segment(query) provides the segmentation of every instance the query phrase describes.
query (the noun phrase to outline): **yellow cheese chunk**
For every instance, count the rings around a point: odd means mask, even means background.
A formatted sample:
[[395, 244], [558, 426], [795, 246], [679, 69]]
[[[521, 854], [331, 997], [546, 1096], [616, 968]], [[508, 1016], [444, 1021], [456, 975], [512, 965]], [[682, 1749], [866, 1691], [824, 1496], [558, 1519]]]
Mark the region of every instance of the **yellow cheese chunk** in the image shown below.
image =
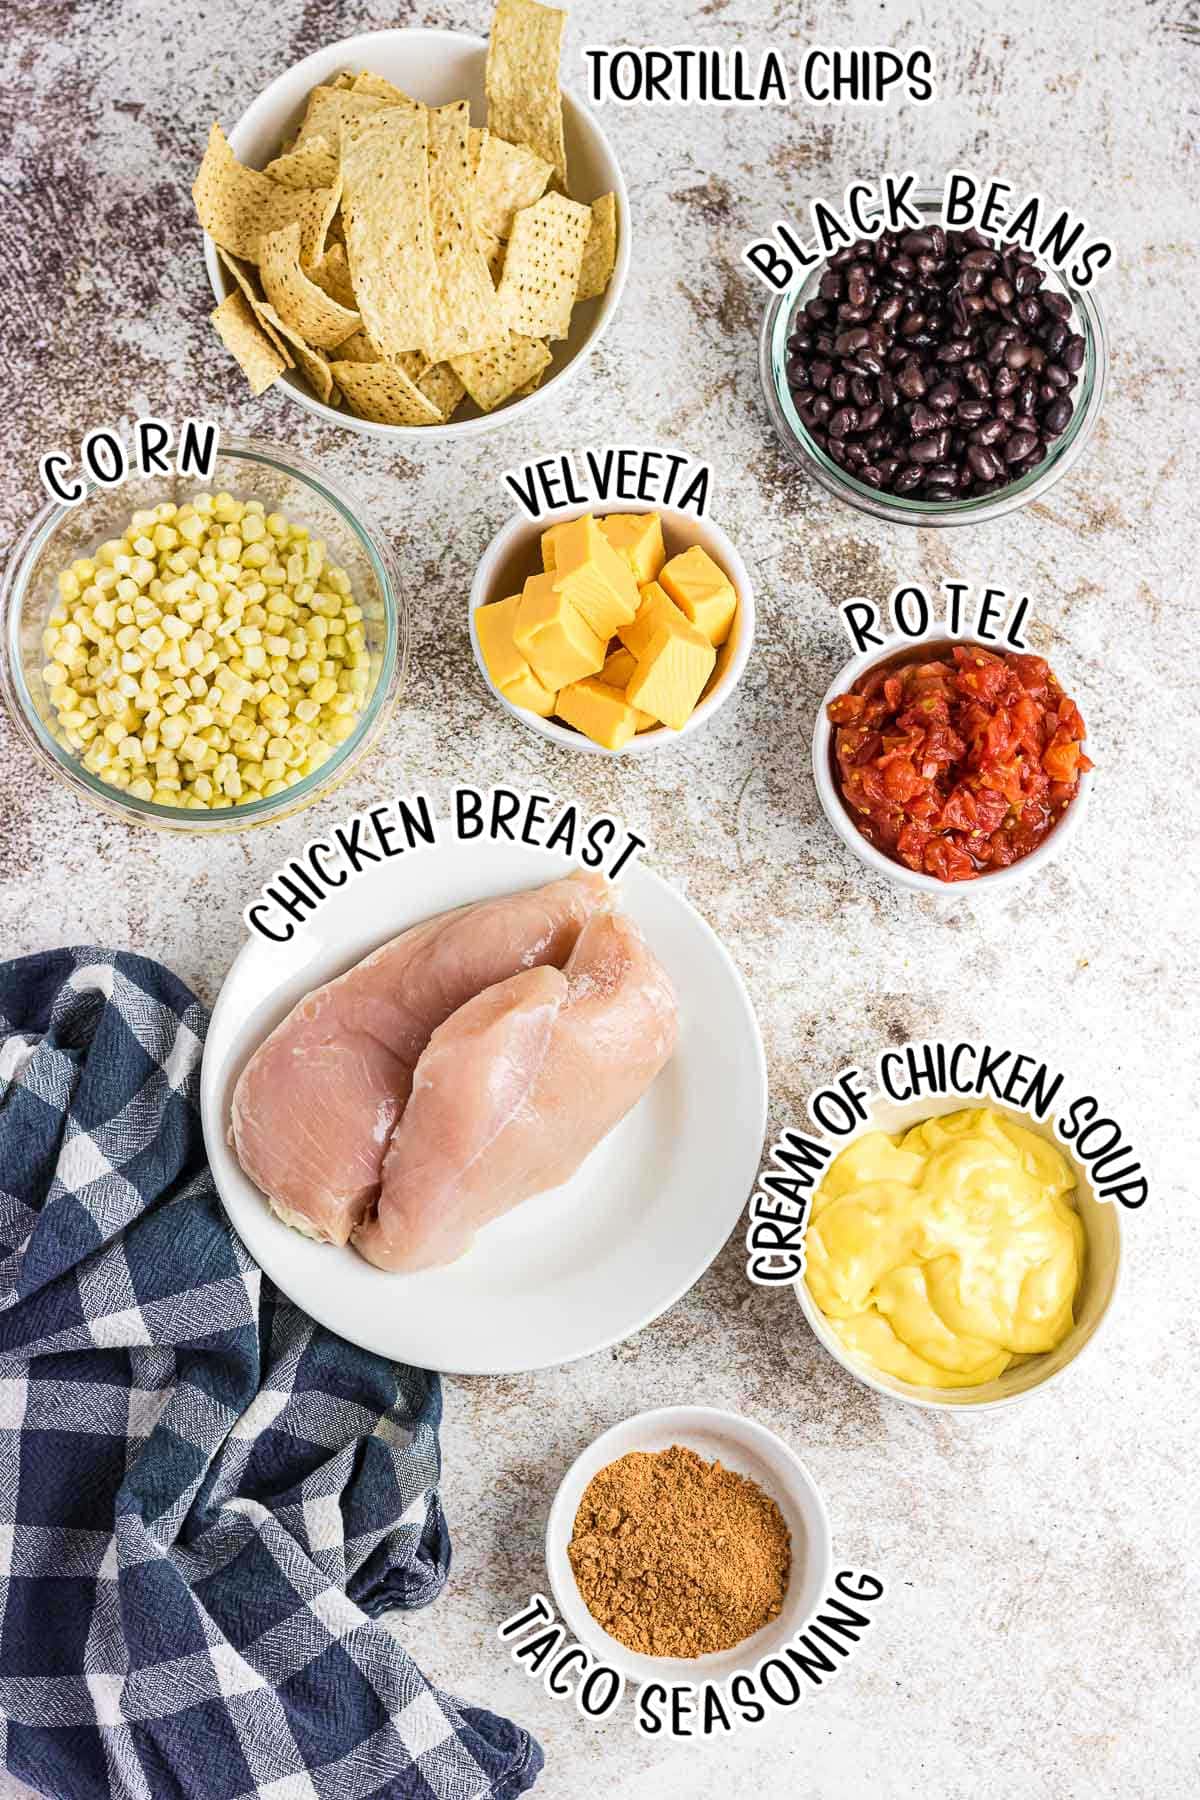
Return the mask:
[[[622, 647], [609, 652], [599, 680], [610, 686], [625, 692], [636, 671], [636, 660], [630, 651]], [[651, 714], [635, 709], [637, 732], [658, 727], [659, 721]]]
[[633, 738], [637, 729], [637, 713], [621, 690], [596, 677], [589, 677], [563, 688], [557, 698], [556, 709], [558, 716], [596, 742], [611, 750], [619, 750]]
[[657, 579], [666, 559], [660, 516], [656, 513], [625, 513], [609, 515], [600, 519], [600, 527], [611, 545], [629, 565], [640, 587]]
[[737, 609], [737, 595], [727, 576], [699, 545], [695, 545], [666, 562], [660, 577], [661, 587], [714, 647], [722, 645], [729, 635]]
[[555, 564], [552, 577], [555, 591], [571, 602], [598, 636], [606, 642], [621, 625], [633, 620], [639, 606], [638, 587], [630, 567], [614, 550], [592, 516], [585, 515], [555, 528], [552, 550]]
[[544, 572], [554, 572], [556, 567], [555, 542], [557, 534], [561, 529], [561, 525], [556, 525], [548, 528], [541, 534], [541, 549]]
[[521, 596], [516, 595], [476, 609], [475, 621], [480, 649], [492, 681], [511, 703], [547, 718], [554, 713], [555, 693], [542, 684], [513, 639]]
[[657, 582], [649, 582], [640, 591], [640, 605], [634, 620], [617, 628], [621, 644], [637, 659], [643, 657], [660, 629], [690, 625], [686, 617]]
[[606, 637], [598, 635], [565, 596], [555, 588], [556, 575], [545, 573], [527, 579], [517, 608], [514, 641], [543, 687], [556, 692], [573, 682], [602, 669], [606, 652]]
[[691, 716], [715, 665], [716, 651], [706, 638], [685, 620], [682, 629], [664, 625], [654, 637], [645, 655], [638, 657], [638, 668], [627, 689], [627, 700], [640, 710], [648, 712], [673, 729], [680, 730]]

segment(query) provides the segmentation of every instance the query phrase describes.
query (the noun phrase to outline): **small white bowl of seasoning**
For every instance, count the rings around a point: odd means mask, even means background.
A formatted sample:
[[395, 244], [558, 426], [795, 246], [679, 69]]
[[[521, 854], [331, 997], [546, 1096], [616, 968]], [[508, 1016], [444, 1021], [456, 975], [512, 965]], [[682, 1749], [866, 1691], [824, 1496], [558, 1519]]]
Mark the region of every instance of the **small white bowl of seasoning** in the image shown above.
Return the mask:
[[[547, 1571], [558, 1611], [573, 1637], [598, 1659], [636, 1685], [648, 1681], [721, 1682], [779, 1650], [802, 1630], [828, 1591], [832, 1566], [830, 1523], [822, 1495], [802, 1461], [777, 1434], [739, 1414], [709, 1407], [677, 1406], [640, 1413], [607, 1430], [576, 1458], [561, 1482], [550, 1511], [546, 1536]], [[678, 1657], [638, 1653], [610, 1634], [590, 1611], [574, 1575], [569, 1549], [581, 1503], [594, 1476], [633, 1452], [655, 1455], [679, 1446], [754, 1483], [778, 1508], [790, 1537], [790, 1568], [778, 1616], [730, 1648], [699, 1656]]]
[[[862, 678], [879, 667], [894, 662], [898, 666], [930, 656], [946, 657], [954, 645], [975, 645], [992, 655], [1002, 654], [1009, 648], [967, 633], [951, 640], [944, 629], [935, 629], [922, 638], [895, 637], [881, 649], [872, 647], [848, 661], [821, 700], [812, 731], [812, 771], [818, 797], [830, 826], [859, 861], [897, 886], [945, 900], [966, 895], [1006, 892], [1043, 872], [1049, 863], [1066, 851], [1080, 829], [1095, 777], [1090, 769], [1079, 776], [1077, 791], [1058, 820], [1031, 850], [1006, 867], [983, 868], [974, 879], [951, 881], [911, 867], [882, 851], [860, 831], [842, 794], [835, 761], [835, 729], [827, 712], [832, 701], [849, 693]], [[1083, 748], [1092, 749], [1089, 739]]]
[[[678, 510], [650, 503], [620, 502], [610, 505], [595, 504], [560, 511], [538, 521], [516, 516], [494, 536], [478, 563], [468, 600], [468, 629], [477, 667], [492, 696], [513, 716], [544, 739], [563, 748], [605, 756], [639, 756], [678, 743], [711, 721], [732, 695], [747, 664], [755, 633], [755, 603], [748, 568], [727, 534], [712, 522]], [[718, 650], [715, 666], [696, 707], [680, 729], [660, 725], [641, 730], [619, 749], [610, 749], [555, 717], [542, 717], [528, 708], [514, 704], [492, 678], [480, 642], [475, 615], [481, 607], [520, 594], [527, 578], [542, 571], [542, 537], [546, 530], [589, 513], [598, 518], [619, 514], [643, 515], [657, 512], [661, 522], [663, 542], [668, 559], [698, 545], [727, 576], [737, 595], [737, 608], [728, 637]]]
[[1045, 1139], [1064, 1160], [1075, 1179], [1073, 1203], [1082, 1223], [1085, 1246], [1082, 1269], [1074, 1300], [1073, 1323], [1064, 1337], [1052, 1350], [1017, 1358], [998, 1376], [973, 1386], [947, 1387], [914, 1384], [889, 1373], [848, 1348], [817, 1303], [804, 1274], [793, 1283], [801, 1311], [821, 1345], [852, 1377], [876, 1392], [920, 1407], [961, 1413], [991, 1411], [1025, 1399], [1054, 1382], [1093, 1345], [1111, 1313], [1121, 1277], [1122, 1247], [1118, 1205], [1100, 1200], [1087, 1171], [1068, 1146], [1054, 1134], [1052, 1126], [1015, 1107], [954, 1094], [940, 1094], [901, 1103], [879, 1096], [872, 1105], [870, 1121], [837, 1145], [839, 1154], [869, 1131], [901, 1136], [924, 1122], [953, 1113], [986, 1109], [1010, 1118], [1014, 1124]]

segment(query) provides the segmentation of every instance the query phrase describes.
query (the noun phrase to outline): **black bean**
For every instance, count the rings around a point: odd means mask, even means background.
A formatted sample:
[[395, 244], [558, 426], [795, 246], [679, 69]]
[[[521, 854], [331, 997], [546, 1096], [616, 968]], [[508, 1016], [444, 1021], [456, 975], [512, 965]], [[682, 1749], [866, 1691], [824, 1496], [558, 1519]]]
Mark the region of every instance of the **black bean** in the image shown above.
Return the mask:
[[1064, 395], [1053, 402], [1042, 417], [1042, 429], [1045, 434], [1051, 436], [1058, 436], [1065, 430], [1073, 415], [1073, 403], [1069, 397]]
[[973, 444], [967, 450], [967, 461], [972, 471], [980, 480], [989, 481], [996, 478], [1001, 471], [1002, 465], [991, 450], [980, 444]]
[[863, 433], [872, 432], [879, 424], [883, 416], [883, 408], [877, 404], [871, 404], [859, 410], [858, 430]]
[[1077, 373], [1082, 366], [1085, 354], [1085, 340], [1079, 334], [1071, 334], [1066, 340], [1061, 352], [1062, 361], [1066, 369], [1072, 373]]
[[832, 364], [827, 361], [819, 359], [813, 361], [810, 366], [809, 373], [812, 386], [819, 390], [825, 389], [828, 385], [834, 372]]
[[980, 422], [970, 434], [972, 443], [979, 446], [991, 446], [1006, 436], [1007, 428], [1002, 417], [994, 416]]
[[849, 396], [849, 377], [840, 370], [831, 377], [828, 389], [830, 397], [837, 405], [843, 404]]
[[952, 410], [959, 400], [961, 390], [958, 382], [952, 378], [941, 381], [930, 390], [928, 396], [928, 404], [939, 411]]
[[908, 445], [908, 457], [910, 462], [916, 464], [933, 463], [939, 460], [942, 453], [939, 446], [939, 438], [935, 436], [920, 437]]
[[919, 364], [914, 359], [904, 363], [896, 379], [896, 384], [901, 394], [907, 398], [915, 400], [924, 395], [927, 385]]
[[1052, 290], [1047, 290], [1043, 296], [1043, 304], [1046, 310], [1052, 313], [1061, 320], [1067, 319], [1071, 312], [1071, 303], [1067, 296]]
[[961, 424], [975, 424], [988, 417], [990, 410], [987, 401], [981, 398], [961, 401], [956, 410], [955, 417]]
[[918, 466], [904, 466], [899, 469], [894, 478], [893, 491], [899, 494], [909, 492], [921, 484], [923, 480], [923, 470]]
[[1011, 432], [1003, 446], [1002, 452], [1006, 462], [1011, 463], [1017, 462], [1027, 457], [1038, 441], [1035, 433], [1019, 428]]
[[857, 412], [853, 407], [843, 406], [833, 413], [829, 421], [829, 430], [832, 437], [843, 438], [847, 436], [856, 428], [858, 420]]

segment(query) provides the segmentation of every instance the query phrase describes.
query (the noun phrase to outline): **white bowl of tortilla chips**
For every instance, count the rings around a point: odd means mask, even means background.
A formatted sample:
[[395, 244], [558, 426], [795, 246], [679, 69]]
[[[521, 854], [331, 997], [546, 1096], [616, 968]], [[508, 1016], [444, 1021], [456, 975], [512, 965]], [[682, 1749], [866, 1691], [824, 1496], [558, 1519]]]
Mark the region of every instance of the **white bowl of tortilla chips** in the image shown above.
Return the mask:
[[384, 439], [469, 436], [513, 420], [564, 383], [595, 347], [617, 309], [630, 261], [627, 193], [612, 147], [585, 107], [556, 86], [563, 14], [528, 0], [499, 0], [491, 40], [441, 30], [403, 29], [361, 34], [317, 51], [284, 73], [248, 108], [226, 139], [215, 126], [193, 194], [205, 230], [205, 260], [218, 307], [212, 321], [257, 393], [279, 380], [291, 397], [324, 420]]

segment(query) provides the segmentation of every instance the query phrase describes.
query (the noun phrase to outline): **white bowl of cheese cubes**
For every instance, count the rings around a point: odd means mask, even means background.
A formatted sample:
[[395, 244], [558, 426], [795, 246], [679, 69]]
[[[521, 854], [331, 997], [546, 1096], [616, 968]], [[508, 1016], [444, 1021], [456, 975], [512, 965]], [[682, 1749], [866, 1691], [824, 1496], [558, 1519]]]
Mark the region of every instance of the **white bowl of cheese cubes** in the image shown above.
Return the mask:
[[469, 628], [476, 662], [497, 700], [539, 735], [565, 748], [607, 755], [638, 755], [676, 742], [707, 723], [732, 694], [748, 659], [754, 632], [754, 601], [747, 567], [724, 532], [707, 520], [666, 507], [624, 503], [610, 512], [597, 507], [562, 511], [540, 521], [517, 518], [496, 535], [479, 563], [469, 599]]

